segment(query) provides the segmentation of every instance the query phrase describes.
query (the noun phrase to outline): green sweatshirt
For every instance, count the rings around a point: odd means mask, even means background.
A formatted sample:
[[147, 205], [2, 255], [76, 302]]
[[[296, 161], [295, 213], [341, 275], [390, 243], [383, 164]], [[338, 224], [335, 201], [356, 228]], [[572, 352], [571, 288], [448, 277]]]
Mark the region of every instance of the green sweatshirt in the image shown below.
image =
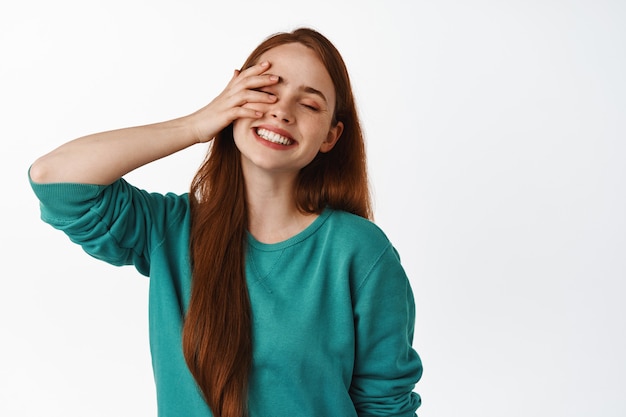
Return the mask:
[[[422, 372], [421, 361], [412, 347], [415, 311], [411, 288], [395, 250], [379, 228], [367, 220], [345, 212], [326, 209], [308, 228], [288, 240], [274, 244], [264, 244], [248, 236], [246, 275], [253, 316], [253, 361], [249, 389], [249, 417], [414, 416], [421, 398], [412, 391]], [[181, 332], [190, 294], [189, 231], [190, 215], [188, 195], [151, 194], [119, 180], [109, 186], [74, 184], [31, 184], [41, 203], [41, 216], [44, 221], [63, 231], [89, 254], [114, 265], [134, 265], [139, 272], [150, 277], [149, 296], [149, 320], [150, 344], [157, 394], [159, 417], [206, 417], [212, 415], [186, 365], [181, 348]]]

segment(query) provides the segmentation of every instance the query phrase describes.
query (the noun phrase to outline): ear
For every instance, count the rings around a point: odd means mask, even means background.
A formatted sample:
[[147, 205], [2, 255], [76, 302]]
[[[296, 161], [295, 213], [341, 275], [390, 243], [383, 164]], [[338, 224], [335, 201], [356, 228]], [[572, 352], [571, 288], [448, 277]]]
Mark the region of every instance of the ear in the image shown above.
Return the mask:
[[330, 151], [335, 145], [339, 139], [343, 131], [343, 123], [339, 121], [336, 125], [331, 127], [328, 134], [326, 139], [322, 143], [320, 147], [320, 152], [325, 153]]

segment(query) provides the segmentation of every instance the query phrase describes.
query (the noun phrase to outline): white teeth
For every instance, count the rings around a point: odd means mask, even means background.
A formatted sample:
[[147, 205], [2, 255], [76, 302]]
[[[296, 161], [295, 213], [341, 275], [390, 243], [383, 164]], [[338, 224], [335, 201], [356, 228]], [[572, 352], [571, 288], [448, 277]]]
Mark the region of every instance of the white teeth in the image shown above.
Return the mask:
[[266, 140], [275, 143], [285, 145], [289, 145], [293, 142], [290, 139], [276, 133], [260, 127], [257, 131], [257, 135]]

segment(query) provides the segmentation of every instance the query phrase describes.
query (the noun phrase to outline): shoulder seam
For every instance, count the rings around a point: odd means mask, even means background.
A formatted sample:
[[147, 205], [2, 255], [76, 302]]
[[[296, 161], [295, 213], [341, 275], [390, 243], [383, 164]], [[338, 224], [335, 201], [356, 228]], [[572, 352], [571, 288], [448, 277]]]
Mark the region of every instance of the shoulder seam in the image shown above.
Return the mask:
[[[163, 245], [171, 228], [180, 220], [185, 217], [184, 216], [187, 209], [186, 207], [185, 210], [183, 210], [175, 216], [172, 220], [168, 222], [166, 227], [165, 227], [163, 235], [161, 239], [151, 248], [150, 253], [151, 259], [153, 253], [159, 248]], [[187, 202], [184, 204], [188, 204], [188, 201]], [[186, 199], [188, 200], [188, 195]]]
[[359, 284], [355, 290], [355, 295], [360, 292], [361, 289], [365, 284], [368, 280], [371, 275], [372, 272], [376, 266], [377, 266], [385, 252], [387, 252], [391, 246], [391, 242], [388, 241], [382, 250], [366, 273], [364, 278], [360, 284]]

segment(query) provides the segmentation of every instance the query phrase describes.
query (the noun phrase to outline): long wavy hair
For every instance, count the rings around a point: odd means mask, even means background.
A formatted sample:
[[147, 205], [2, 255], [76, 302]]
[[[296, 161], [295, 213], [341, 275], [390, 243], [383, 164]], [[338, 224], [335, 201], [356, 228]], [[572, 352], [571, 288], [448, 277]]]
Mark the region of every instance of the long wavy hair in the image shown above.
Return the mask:
[[[190, 248], [192, 267], [192, 283], [191, 296], [183, 330], [183, 351], [188, 366], [215, 417], [242, 417], [247, 415], [247, 398], [248, 378], [252, 363], [252, 316], [245, 274], [246, 234], [248, 223], [246, 193], [239, 152], [234, 143], [232, 124], [214, 137], [206, 158], [192, 181], [190, 192], [191, 215]], [[264, 41], [254, 50], [243, 65], [242, 70], [256, 64], [265, 52], [275, 47], [290, 43], [299, 43], [315, 51], [329, 73], [336, 91], [336, 99], [333, 125], [341, 121], [344, 127], [341, 137], [331, 151], [317, 154], [313, 161], [300, 171], [294, 191], [298, 209], [305, 213], [319, 213], [327, 207], [353, 213], [371, 220], [372, 214], [366, 166], [365, 145], [346, 66], [339, 52], [327, 38], [313, 29], [301, 28], [292, 32], [275, 34]]]

